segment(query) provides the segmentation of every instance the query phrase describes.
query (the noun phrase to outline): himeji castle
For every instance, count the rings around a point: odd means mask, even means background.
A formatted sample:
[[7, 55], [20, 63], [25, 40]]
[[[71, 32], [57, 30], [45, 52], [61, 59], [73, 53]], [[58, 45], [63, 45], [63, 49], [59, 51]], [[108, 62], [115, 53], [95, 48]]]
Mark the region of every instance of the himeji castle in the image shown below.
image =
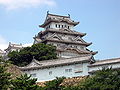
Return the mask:
[[38, 82], [41, 81], [46, 81], [55, 79], [57, 77], [63, 77], [61, 76], [68, 77], [74, 77], [90, 75], [91, 74], [98, 70], [103, 68], [104, 67], [111, 67], [111, 66], [116, 69], [119, 68], [120, 68], [120, 58], [111, 59], [105, 60], [97, 61], [94, 59], [94, 55], [98, 52], [94, 52], [88, 49], [87, 47], [93, 43], [88, 43], [81, 38], [87, 34], [85, 33], [78, 32], [74, 30], [74, 27], [80, 23], [71, 19], [70, 15], [66, 16], [56, 15], [47, 13], [46, 19], [42, 25], [39, 25], [39, 27], [44, 28], [44, 31], [40, 31], [34, 38], [34, 44], [38, 43], [42, 43], [49, 44], [56, 46], [58, 59], [52, 60], [50, 60], [38, 61], [33, 58], [32, 62], [28, 65], [23, 67], [18, 67], [25, 73], [26, 73], [34, 78], [37, 78]]

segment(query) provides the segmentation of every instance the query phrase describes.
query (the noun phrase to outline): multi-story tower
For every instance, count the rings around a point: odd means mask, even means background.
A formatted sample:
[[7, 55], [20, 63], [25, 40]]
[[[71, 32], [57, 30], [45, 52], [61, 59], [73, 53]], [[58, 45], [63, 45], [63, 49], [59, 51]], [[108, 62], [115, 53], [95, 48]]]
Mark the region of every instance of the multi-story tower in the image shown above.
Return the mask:
[[70, 15], [66, 16], [63, 16], [51, 14], [47, 13], [46, 19], [44, 23], [41, 25], [38, 26], [44, 28], [44, 31], [39, 32], [37, 36], [34, 37], [34, 44], [39, 43], [51, 44], [57, 47], [57, 53], [58, 57], [63, 58], [68, 58], [80, 56], [91, 55], [91, 56], [97, 53], [98, 52], [93, 52], [87, 49], [87, 46], [91, 45], [93, 43], [88, 43], [83, 40], [82, 37], [86, 35], [86, 33], [84, 33], [76, 32], [74, 29], [75, 26], [79, 24], [79, 22], [74, 22], [76, 21], [71, 20]]

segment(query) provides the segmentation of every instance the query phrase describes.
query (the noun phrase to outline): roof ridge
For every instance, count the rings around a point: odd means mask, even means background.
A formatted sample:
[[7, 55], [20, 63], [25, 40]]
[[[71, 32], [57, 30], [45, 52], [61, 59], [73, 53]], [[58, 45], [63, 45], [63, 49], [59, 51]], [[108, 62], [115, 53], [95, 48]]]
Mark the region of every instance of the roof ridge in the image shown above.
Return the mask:
[[56, 14], [51, 14], [50, 13], [47, 15], [57, 16], [62, 17], [71, 18], [69, 16], [65, 16]]
[[[40, 61], [36, 60], [39, 62], [50, 61], [59, 60], [63, 60], [63, 58], [59, 58], [57, 59], [45, 60]], [[78, 56], [76, 57], [68, 58], [64, 58], [64, 60], [69, 59], [78, 58], [82, 57], [80, 58], [85, 57], [87, 56]], [[91, 56], [90, 55], [90, 57], [91, 57]]]
[[120, 59], [120, 58], [113, 58], [109, 59], [99, 60], [96, 62], [108, 61], [109, 60], [113, 60]]

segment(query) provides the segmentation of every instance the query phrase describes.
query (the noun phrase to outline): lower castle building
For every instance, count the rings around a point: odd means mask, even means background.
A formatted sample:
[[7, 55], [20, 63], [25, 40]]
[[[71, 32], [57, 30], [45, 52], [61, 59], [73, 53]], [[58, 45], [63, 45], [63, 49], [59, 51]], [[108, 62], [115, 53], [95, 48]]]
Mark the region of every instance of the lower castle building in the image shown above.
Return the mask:
[[24, 67], [19, 67], [24, 73], [28, 73], [27, 74], [32, 76], [32, 78], [37, 78], [37, 82], [53, 80], [54, 79], [57, 77], [62, 77], [62, 76], [66, 77], [70, 77], [70, 78], [74, 77], [90, 75], [94, 73], [94, 72], [103, 68], [104, 67], [112, 67], [114, 69], [120, 69], [120, 58], [111, 59], [96, 61], [95, 63], [91, 64], [90, 63], [93, 59], [93, 58], [89, 56], [84, 56], [86, 57], [78, 57], [63, 59], [52, 60], [38, 61], [34, 59], [33, 60], [30, 64]]
[[41, 81], [46, 81], [55, 79], [57, 77], [63, 77], [61, 76], [68, 77], [72, 77], [83, 76], [88, 75], [88, 66], [91, 59], [91, 56], [88, 56], [84, 57], [78, 57], [74, 58], [60, 59], [52, 60], [38, 61], [34, 59], [33, 60], [30, 64], [25, 67], [20, 67], [21, 70], [29, 75], [30, 75], [34, 78], [37, 78], [38, 82]]

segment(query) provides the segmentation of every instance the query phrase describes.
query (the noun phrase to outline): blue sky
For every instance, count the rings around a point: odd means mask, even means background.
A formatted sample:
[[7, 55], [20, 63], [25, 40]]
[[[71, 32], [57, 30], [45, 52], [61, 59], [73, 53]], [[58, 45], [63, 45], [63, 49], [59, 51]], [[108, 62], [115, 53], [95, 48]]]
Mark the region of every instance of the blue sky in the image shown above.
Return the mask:
[[46, 13], [49, 9], [50, 13], [64, 15], [70, 14], [72, 19], [76, 21], [80, 21], [80, 23], [75, 29], [76, 31], [83, 32], [87, 33], [87, 34], [83, 39], [87, 41], [88, 42], [92, 42], [93, 44], [87, 48], [94, 51], [98, 51], [98, 53], [95, 57], [96, 59], [100, 59], [113, 58], [120, 57], [120, 30], [120, 0], [0, 0], [0, 48], [2, 49], [6, 48], [9, 42], [16, 43], [28, 44], [33, 43], [33, 37], [40, 31], [44, 29], [38, 27], [38, 25], [43, 23], [45, 19], [46, 15]]

